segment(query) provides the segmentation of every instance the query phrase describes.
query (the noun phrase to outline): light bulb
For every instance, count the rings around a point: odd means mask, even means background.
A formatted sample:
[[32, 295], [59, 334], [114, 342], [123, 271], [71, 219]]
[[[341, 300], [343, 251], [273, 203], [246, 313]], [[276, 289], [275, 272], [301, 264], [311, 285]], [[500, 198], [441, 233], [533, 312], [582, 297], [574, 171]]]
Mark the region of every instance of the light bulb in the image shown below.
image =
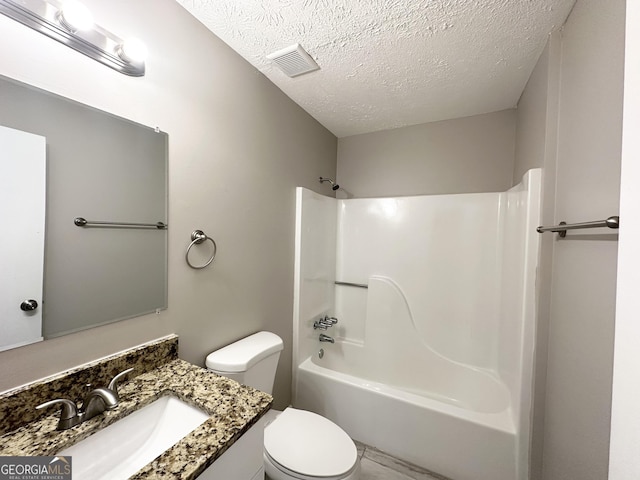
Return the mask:
[[58, 15], [58, 19], [63, 26], [73, 33], [79, 30], [89, 30], [93, 25], [93, 16], [88, 8], [77, 0], [67, 0], [64, 3]]
[[143, 42], [136, 38], [129, 38], [116, 48], [116, 52], [121, 59], [129, 63], [142, 63], [146, 60], [148, 53], [147, 47]]

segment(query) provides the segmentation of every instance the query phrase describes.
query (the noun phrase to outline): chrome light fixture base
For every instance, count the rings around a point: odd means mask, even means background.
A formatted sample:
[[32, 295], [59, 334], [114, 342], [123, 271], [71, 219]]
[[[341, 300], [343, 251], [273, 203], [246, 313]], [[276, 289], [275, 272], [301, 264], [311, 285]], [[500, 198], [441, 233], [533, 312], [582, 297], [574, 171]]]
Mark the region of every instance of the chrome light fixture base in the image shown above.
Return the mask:
[[0, 0], [0, 13], [5, 15], [59, 42], [64, 44], [85, 55], [123, 74], [137, 77], [145, 75], [145, 66], [144, 62], [127, 61], [118, 54], [124, 44], [124, 40], [97, 25], [86, 31], [74, 30], [60, 21], [61, 4], [55, 0], [22, 0], [18, 1], [10, 0]]

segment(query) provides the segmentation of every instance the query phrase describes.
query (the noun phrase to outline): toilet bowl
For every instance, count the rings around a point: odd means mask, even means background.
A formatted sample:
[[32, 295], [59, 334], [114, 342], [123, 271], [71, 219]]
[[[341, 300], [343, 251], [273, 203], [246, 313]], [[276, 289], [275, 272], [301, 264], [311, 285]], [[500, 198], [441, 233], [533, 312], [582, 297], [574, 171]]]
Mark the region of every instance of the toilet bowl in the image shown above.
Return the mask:
[[[264, 465], [267, 478], [274, 480], [358, 480], [360, 472], [360, 464], [355, 444], [344, 430], [329, 420], [315, 413], [290, 407], [281, 412], [271, 410], [265, 415], [264, 426]], [[271, 394], [279, 356], [283, 348], [283, 341], [276, 335], [269, 332], [259, 332], [209, 354], [206, 361], [207, 368], [214, 372]]]

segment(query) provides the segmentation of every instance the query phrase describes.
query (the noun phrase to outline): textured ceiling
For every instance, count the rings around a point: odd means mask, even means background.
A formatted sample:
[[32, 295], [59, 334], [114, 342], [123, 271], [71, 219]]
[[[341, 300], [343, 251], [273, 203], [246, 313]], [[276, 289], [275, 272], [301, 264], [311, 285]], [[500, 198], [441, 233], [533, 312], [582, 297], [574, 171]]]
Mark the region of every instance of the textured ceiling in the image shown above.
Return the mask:
[[[228, 45], [250, 62], [291, 98], [338, 137], [490, 112], [514, 107], [543, 48], [549, 33], [563, 24], [576, 0], [176, 0]], [[318, 71], [290, 79], [267, 59], [265, 55], [299, 42], [321, 67]]]

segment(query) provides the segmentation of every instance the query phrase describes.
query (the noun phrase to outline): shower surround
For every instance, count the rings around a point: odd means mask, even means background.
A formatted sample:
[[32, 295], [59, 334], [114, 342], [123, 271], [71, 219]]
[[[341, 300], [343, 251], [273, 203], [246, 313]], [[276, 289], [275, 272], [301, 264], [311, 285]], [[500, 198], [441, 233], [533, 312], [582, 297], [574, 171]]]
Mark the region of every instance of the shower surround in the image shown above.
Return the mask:
[[[318, 412], [342, 426], [352, 437], [412, 463], [457, 480], [523, 480], [527, 479], [535, 328], [535, 275], [538, 258], [538, 235], [534, 229], [539, 223], [541, 170], [529, 170], [520, 184], [506, 192], [341, 200], [325, 197], [303, 188], [297, 188], [296, 267], [294, 302], [294, 406]], [[336, 343], [320, 343], [312, 323], [325, 315], [336, 316], [340, 323], [322, 332], [333, 337]], [[335, 281], [362, 284], [369, 288], [336, 284]]]

